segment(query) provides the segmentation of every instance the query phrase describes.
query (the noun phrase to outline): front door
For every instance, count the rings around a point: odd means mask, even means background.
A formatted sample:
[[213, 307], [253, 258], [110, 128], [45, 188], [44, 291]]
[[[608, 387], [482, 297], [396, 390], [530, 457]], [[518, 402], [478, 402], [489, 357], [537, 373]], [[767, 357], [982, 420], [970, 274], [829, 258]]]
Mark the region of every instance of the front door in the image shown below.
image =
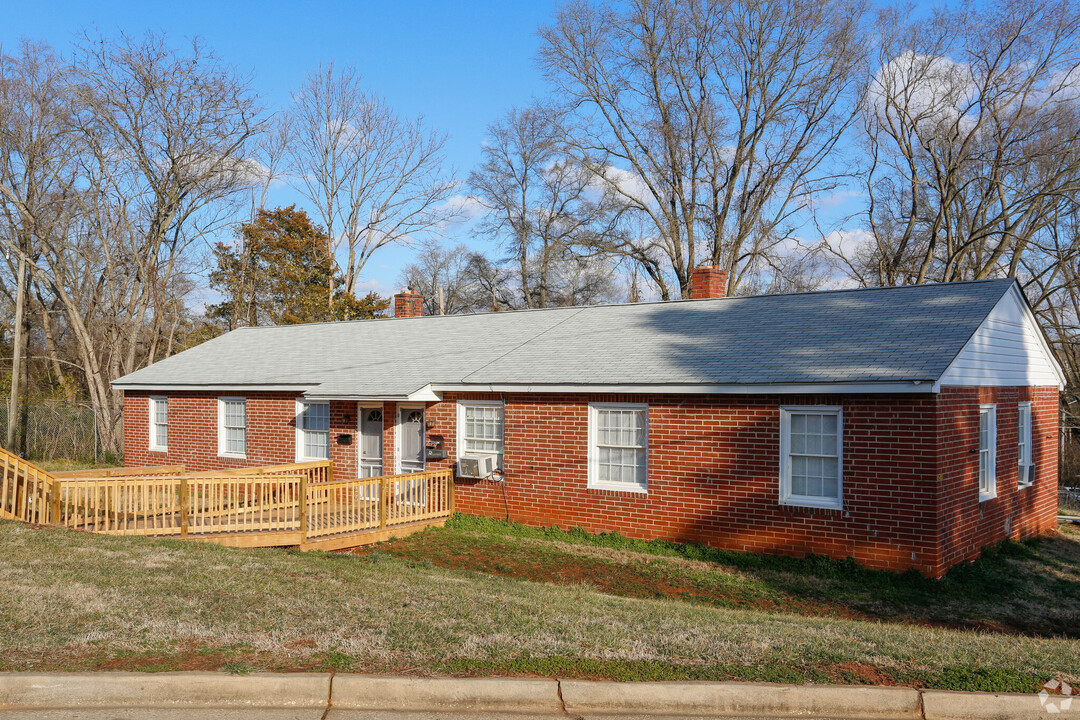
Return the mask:
[[401, 407], [398, 412], [399, 448], [399, 472], [404, 473], [416, 473], [423, 472], [426, 466], [425, 427], [425, 413], [424, 408], [417, 408]]
[[360, 408], [360, 442], [359, 452], [360, 478], [375, 477], [383, 475], [383, 410], [379, 408]]

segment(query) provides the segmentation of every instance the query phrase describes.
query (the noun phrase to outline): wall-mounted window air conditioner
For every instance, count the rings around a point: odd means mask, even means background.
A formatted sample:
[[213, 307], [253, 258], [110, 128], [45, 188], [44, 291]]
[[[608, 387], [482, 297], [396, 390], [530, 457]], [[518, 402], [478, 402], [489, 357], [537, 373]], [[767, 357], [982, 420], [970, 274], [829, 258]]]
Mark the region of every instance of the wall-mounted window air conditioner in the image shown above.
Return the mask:
[[495, 457], [488, 455], [465, 455], [460, 457], [457, 462], [457, 474], [459, 477], [478, 478], [485, 478], [490, 477], [496, 470]]

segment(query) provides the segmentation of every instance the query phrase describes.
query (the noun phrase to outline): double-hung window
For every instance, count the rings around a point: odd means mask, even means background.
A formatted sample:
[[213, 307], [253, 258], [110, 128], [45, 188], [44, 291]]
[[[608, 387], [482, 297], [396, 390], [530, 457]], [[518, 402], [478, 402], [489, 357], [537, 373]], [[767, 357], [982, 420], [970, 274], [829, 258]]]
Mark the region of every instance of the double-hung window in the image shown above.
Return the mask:
[[597, 403], [589, 405], [589, 449], [588, 488], [636, 492], [647, 492], [648, 483], [647, 456], [648, 439], [647, 420], [647, 404], [606, 404]]
[[1032, 485], [1034, 480], [1034, 465], [1032, 459], [1032, 402], [1020, 402], [1018, 408], [1018, 486], [1023, 487], [1028, 487]]
[[817, 406], [781, 407], [781, 432], [780, 503], [789, 505], [841, 509], [843, 504], [842, 495], [842, 413], [841, 407]]
[[320, 460], [329, 459], [329, 431], [330, 427], [329, 404], [325, 402], [298, 402], [296, 423], [297, 429], [297, 461], [310, 460]]
[[980, 502], [996, 497], [996, 405], [992, 404], [980, 405], [979, 413], [978, 436], [978, 474]]
[[150, 424], [149, 429], [149, 449], [153, 451], [168, 451], [168, 397], [151, 397], [149, 401]]
[[504, 427], [504, 408], [502, 403], [497, 401], [462, 401], [458, 407], [458, 446], [462, 455], [489, 455], [495, 458], [496, 466], [501, 469], [503, 465]]
[[218, 404], [219, 450], [219, 455], [224, 456], [242, 458], [246, 457], [246, 402], [244, 398], [219, 398]]

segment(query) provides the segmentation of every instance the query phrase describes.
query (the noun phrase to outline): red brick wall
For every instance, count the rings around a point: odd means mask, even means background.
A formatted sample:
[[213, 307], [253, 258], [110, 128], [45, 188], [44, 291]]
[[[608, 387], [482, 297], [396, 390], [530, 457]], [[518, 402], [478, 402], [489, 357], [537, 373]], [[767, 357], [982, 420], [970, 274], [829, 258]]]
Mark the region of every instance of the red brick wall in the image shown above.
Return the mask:
[[[506, 395], [505, 400], [505, 484], [458, 479], [457, 506], [463, 512], [510, 519], [533, 525], [579, 526], [591, 532], [616, 531], [631, 537], [694, 541], [735, 550], [792, 554], [820, 553], [838, 557], [852, 556], [868, 566], [932, 570], [937, 558], [933, 504], [935, 493], [934, 399], [929, 397], [893, 396], [830, 397], [718, 396]], [[844, 406], [844, 511], [800, 508], [778, 505], [779, 405], [827, 404]], [[587, 429], [589, 401], [649, 402], [649, 494], [588, 489], [587, 484]], [[456, 397], [448, 397], [431, 413], [450, 438]]]
[[[1007, 537], [1021, 537], [1053, 529], [1056, 516], [1057, 392], [1052, 389], [946, 389], [941, 395], [767, 396], [452, 394], [428, 406], [429, 439], [441, 435], [449, 459], [428, 464], [430, 468], [452, 466], [455, 456], [458, 399], [502, 399], [505, 405], [505, 483], [457, 479], [457, 506], [459, 511], [543, 526], [581, 527], [591, 532], [616, 531], [631, 537], [694, 541], [735, 550], [799, 555], [813, 553], [854, 558], [865, 566], [897, 570], [912, 567], [935, 576], [951, 565], [975, 556], [982, 547]], [[168, 454], [147, 451], [149, 393], [128, 393], [125, 399], [125, 460], [127, 465], [183, 463], [193, 470], [287, 462], [295, 460], [294, 395], [256, 392], [248, 395], [248, 459], [238, 460], [217, 457], [217, 393], [175, 393], [170, 396], [170, 438]], [[780, 405], [843, 405], [844, 510], [785, 507], [778, 503], [779, 409]], [[645, 494], [587, 488], [588, 402], [647, 402], [649, 406], [649, 492]], [[976, 436], [979, 403], [994, 401], [998, 402], [998, 499], [978, 504]], [[1038, 465], [1034, 489], [1016, 490], [1016, 401], [1032, 398], [1034, 457]], [[344, 446], [334, 442], [339, 433], [357, 434], [357, 403], [331, 403], [331, 456], [337, 478], [356, 475], [358, 443]], [[384, 404], [384, 468], [394, 473], [396, 404]]]
[[[168, 453], [149, 451], [149, 397], [157, 393], [130, 391], [124, 397], [124, 459], [127, 466], [182, 464], [194, 471], [296, 462], [295, 420], [297, 393], [247, 393], [246, 459], [218, 456], [218, 397], [241, 397], [240, 393], [174, 392], [168, 393]], [[357, 453], [355, 444], [347, 446], [337, 445], [337, 434], [357, 434], [356, 402], [331, 402], [330, 407], [330, 451], [335, 473], [340, 477], [355, 477], [357, 470]]]
[[[982, 548], [1006, 539], [1020, 539], [1048, 532], [1056, 528], [1059, 402], [1056, 388], [945, 388], [939, 397], [938, 406], [940, 488], [942, 565], [946, 567], [977, 557]], [[979, 405], [989, 403], [997, 404], [996, 498], [980, 502], [978, 480], [978, 427]], [[1018, 402], [1032, 401], [1032, 427], [1033, 461], [1036, 465], [1035, 480], [1031, 487], [1018, 487]]]

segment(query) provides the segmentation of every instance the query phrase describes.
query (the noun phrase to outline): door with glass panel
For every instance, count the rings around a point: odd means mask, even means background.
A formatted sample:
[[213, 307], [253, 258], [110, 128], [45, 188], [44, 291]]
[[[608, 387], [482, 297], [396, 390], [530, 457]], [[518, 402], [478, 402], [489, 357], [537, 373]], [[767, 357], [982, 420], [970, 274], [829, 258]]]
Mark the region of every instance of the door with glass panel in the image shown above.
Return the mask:
[[[422, 473], [426, 467], [425, 426], [425, 412], [423, 408], [413, 408], [403, 407], [398, 409], [399, 459], [399, 472], [403, 474]], [[397, 502], [404, 503], [423, 504], [425, 497], [425, 482], [417, 479], [404, 479], [396, 482], [395, 497]]]
[[359, 455], [360, 477], [376, 477], [383, 474], [383, 410], [379, 408], [360, 408], [360, 432]]

